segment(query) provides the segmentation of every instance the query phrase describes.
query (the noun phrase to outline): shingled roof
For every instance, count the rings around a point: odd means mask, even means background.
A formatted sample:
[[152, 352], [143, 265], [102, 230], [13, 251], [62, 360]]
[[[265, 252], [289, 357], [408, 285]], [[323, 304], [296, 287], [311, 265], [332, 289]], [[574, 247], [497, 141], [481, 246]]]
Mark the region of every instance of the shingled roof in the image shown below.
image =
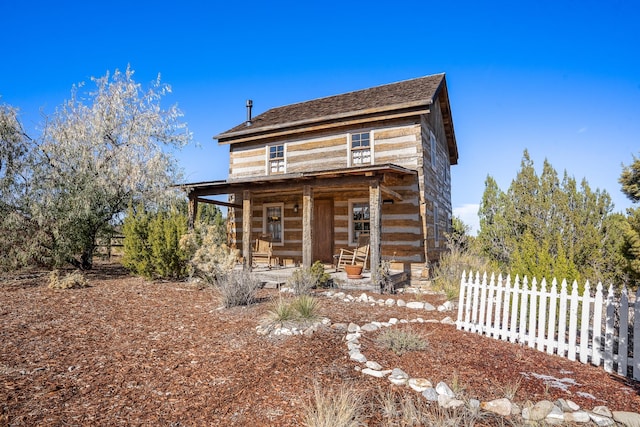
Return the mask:
[[308, 101], [270, 109], [252, 119], [250, 125], [245, 122], [214, 137], [221, 144], [226, 144], [245, 141], [254, 136], [265, 135], [290, 129], [299, 129], [309, 126], [361, 116], [367, 116], [400, 110], [409, 111], [424, 111], [443, 92], [440, 102], [451, 156], [452, 164], [457, 163], [457, 151], [444, 74], [436, 74], [417, 78]]

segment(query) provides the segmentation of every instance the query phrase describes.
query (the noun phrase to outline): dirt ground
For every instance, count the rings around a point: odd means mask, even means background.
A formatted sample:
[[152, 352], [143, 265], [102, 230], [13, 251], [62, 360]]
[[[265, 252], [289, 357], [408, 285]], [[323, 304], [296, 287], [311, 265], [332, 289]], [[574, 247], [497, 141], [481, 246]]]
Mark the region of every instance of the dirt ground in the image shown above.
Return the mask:
[[[22, 426], [127, 425], [186, 426], [216, 425], [289, 426], [302, 425], [304, 406], [312, 400], [314, 384], [329, 388], [348, 383], [370, 402], [392, 386], [387, 380], [363, 375], [354, 369], [358, 364], [349, 359], [343, 333], [327, 327], [310, 336], [274, 337], [259, 336], [255, 330], [279, 291], [261, 289], [258, 304], [222, 310], [214, 292], [183, 282], [151, 282], [127, 275], [118, 265], [104, 265], [89, 274], [90, 288], [55, 291], [47, 288], [47, 274], [28, 274], [0, 279], [0, 425]], [[521, 402], [563, 398], [570, 399], [587, 409], [606, 404], [612, 410], [639, 411], [640, 387], [592, 366], [541, 353], [536, 350], [458, 331], [452, 326], [429, 323], [411, 323], [409, 327], [423, 334], [429, 342], [428, 349], [399, 356], [377, 345], [374, 332], [362, 338], [362, 353], [386, 367], [399, 367], [412, 376], [455, 384], [465, 397], [487, 400], [504, 396], [508, 390], [519, 384], [514, 401]], [[321, 297], [321, 314], [336, 322], [363, 324], [375, 320], [455, 317], [455, 313], [428, 313], [396, 307], [376, 307]], [[423, 297], [434, 305], [444, 300], [438, 296]], [[379, 425], [379, 419], [372, 413], [368, 425]], [[567, 389], [556, 387], [561, 382]]]

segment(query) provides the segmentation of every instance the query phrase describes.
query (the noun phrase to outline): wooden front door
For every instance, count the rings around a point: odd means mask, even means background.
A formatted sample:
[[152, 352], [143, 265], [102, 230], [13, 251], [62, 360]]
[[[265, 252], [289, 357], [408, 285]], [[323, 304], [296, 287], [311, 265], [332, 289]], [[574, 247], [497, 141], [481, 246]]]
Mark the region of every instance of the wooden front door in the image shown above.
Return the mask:
[[333, 224], [333, 201], [325, 199], [314, 200], [313, 223], [313, 262], [318, 260], [329, 263], [332, 262], [333, 252], [334, 231]]

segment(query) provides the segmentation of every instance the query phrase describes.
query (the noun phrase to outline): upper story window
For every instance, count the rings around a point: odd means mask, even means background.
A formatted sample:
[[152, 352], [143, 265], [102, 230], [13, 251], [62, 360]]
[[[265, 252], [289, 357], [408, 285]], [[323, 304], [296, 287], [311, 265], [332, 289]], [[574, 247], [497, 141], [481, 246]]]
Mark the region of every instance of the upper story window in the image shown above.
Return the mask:
[[285, 157], [284, 144], [278, 145], [273, 145], [269, 147], [268, 160], [268, 170], [270, 174], [285, 173]]
[[370, 132], [363, 132], [361, 133], [355, 133], [351, 134], [350, 143], [350, 161], [352, 166], [372, 163], [372, 156]]
[[263, 234], [271, 234], [272, 244], [283, 244], [283, 220], [284, 204], [280, 203], [276, 204], [265, 204], [263, 207]]
[[429, 132], [430, 136], [430, 142], [431, 162], [432, 168], [435, 169], [437, 165], [437, 143], [435, 135], [431, 131]]

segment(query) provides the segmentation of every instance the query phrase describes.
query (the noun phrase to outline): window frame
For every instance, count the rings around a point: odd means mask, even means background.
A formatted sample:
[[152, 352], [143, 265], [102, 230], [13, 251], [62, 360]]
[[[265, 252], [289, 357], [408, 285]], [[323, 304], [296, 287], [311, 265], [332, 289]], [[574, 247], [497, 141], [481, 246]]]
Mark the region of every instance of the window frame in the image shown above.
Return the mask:
[[270, 234], [268, 227], [269, 222], [267, 213], [269, 208], [280, 208], [280, 217], [279, 221], [280, 227], [280, 240], [275, 240], [275, 236], [272, 235], [272, 245], [277, 246], [284, 246], [284, 235], [285, 231], [284, 224], [284, 202], [279, 202], [277, 203], [267, 203], [263, 204], [262, 209], [262, 217], [263, 221], [262, 228], [262, 234]]
[[369, 215], [368, 221], [358, 221], [361, 222], [369, 222], [369, 233], [370, 229], [371, 210], [369, 202], [369, 199], [363, 198], [358, 199], [350, 199], [348, 202], [348, 245], [353, 247], [357, 246], [358, 239], [355, 233], [355, 222], [353, 212], [354, 206], [367, 204]]
[[[278, 143], [266, 146], [266, 175], [273, 175], [282, 174], [286, 173], [286, 144], [282, 143]], [[276, 154], [278, 154], [278, 147], [282, 147], [282, 154], [283, 155], [271, 158], [271, 152], [272, 148], [276, 148]], [[275, 162], [282, 162], [281, 166], [283, 170], [272, 171], [272, 164]], [[280, 169], [280, 165], [278, 165], [277, 169]]]
[[[353, 166], [374, 165], [374, 132], [370, 130], [368, 131], [360, 131], [350, 132], [348, 135], [348, 151], [348, 166]], [[369, 143], [368, 145], [369, 157], [369, 163], [360, 162], [362, 163], [354, 163], [354, 153], [367, 151], [366, 148], [359, 147], [355, 149], [353, 147], [353, 139], [354, 135], [362, 135], [367, 134]]]
[[434, 170], [437, 168], [437, 140], [434, 133], [430, 130], [429, 131], [430, 145], [431, 161], [431, 165]]

